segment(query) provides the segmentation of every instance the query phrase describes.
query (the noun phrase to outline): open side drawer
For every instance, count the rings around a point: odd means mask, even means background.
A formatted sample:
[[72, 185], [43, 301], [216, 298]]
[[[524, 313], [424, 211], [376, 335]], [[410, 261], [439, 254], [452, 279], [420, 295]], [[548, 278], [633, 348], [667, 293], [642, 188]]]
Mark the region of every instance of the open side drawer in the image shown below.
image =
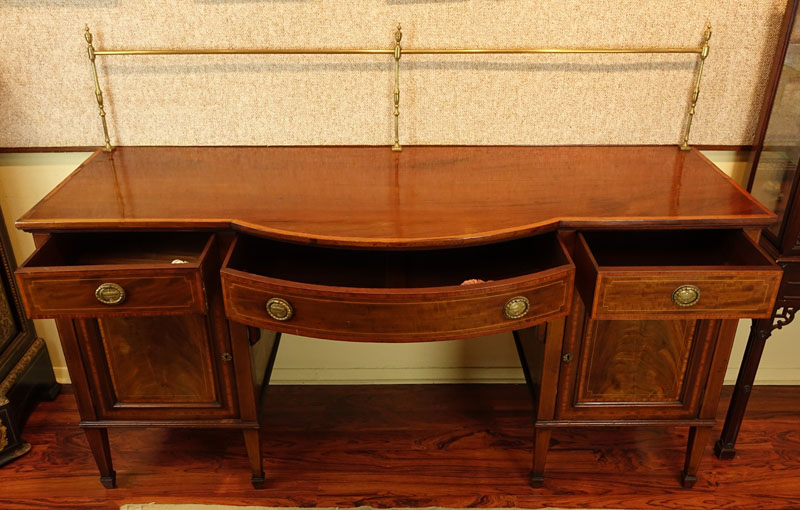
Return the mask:
[[578, 233], [574, 254], [577, 271], [577, 286], [591, 317], [597, 319], [700, 318], [762, 318], [771, 315], [781, 277], [781, 269], [741, 230], [676, 230], [672, 231], [595, 231]]
[[207, 308], [202, 274], [204, 263], [215, 241], [213, 234], [181, 232], [117, 232], [111, 233], [84, 233], [52, 234], [15, 273], [25, 310], [31, 318], [50, 318], [161, 315], [205, 312]]
[[[574, 277], [574, 265], [560, 240], [553, 233], [499, 244], [438, 250], [396, 251], [327, 248], [293, 244], [241, 235], [232, 246], [221, 271], [226, 313], [231, 320], [273, 330], [314, 337], [359, 341], [424, 341], [472, 337], [528, 327], [569, 313]], [[483, 280], [483, 283], [464, 283], [470, 280]]]

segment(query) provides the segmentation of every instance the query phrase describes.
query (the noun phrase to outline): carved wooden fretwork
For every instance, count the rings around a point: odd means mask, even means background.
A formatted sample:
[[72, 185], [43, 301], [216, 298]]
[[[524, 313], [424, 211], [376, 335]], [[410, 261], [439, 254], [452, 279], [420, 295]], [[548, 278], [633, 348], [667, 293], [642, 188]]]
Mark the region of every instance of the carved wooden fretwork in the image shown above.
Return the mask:
[[781, 329], [789, 324], [794, 320], [797, 308], [790, 306], [783, 306], [778, 308], [773, 316], [773, 323], [770, 332]]

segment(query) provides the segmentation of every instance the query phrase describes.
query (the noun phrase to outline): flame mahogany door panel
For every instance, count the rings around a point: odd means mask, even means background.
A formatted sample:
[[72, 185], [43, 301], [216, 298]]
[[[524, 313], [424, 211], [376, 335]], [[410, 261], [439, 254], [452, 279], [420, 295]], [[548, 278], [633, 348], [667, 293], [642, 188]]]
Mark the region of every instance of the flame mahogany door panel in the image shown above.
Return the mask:
[[232, 400], [226, 393], [221, 382], [229, 376], [229, 363], [223, 361], [223, 355], [230, 352], [223, 339], [209, 335], [211, 325], [208, 316], [197, 314], [172, 316], [118, 317], [76, 320], [76, 326], [83, 340], [85, 362], [90, 368], [90, 381], [95, 390], [97, 411], [101, 419], [188, 419], [233, 417], [235, 411]]
[[641, 420], [656, 419], [691, 419], [697, 416], [716, 343], [719, 321], [687, 319], [669, 320], [592, 320], [585, 314], [583, 304], [577, 299], [579, 310], [574, 311], [568, 322], [564, 343], [556, 419]]

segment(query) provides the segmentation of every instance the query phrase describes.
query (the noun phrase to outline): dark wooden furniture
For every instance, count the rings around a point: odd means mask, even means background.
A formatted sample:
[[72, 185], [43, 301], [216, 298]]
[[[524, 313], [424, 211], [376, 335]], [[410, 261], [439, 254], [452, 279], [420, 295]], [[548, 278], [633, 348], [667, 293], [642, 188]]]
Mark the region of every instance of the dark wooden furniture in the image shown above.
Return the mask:
[[[769, 316], [782, 272], [752, 239], [776, 218], [695, 150], [653, 146], [645, 147], [408, 147], [400, 154], [381, 147], [223, 148], [123, 147], [111, 154], [98, 151], [16, 224], [35, 235], [38, 249], [16, 273], [26, 308], [31, 317], [56, 317], [84, 428], [107, 488], [115, 484], [106, 429], [113, 427], [223, 427], [243, 430], [255, 486], [264, 484], [258, 435], [260, 404], [282, 332], [345, 340], [387, 342], [432, 341], [513, 331], [536, 410], [532, 483], [541, 484], [550, 436], [553, 428], [616, 425], [690, 426], [691, 433], [682, 482], [691, 486], [711, 430], [737, 318]], [[256, 327], [277, 332], [259, 341]]]
[[781, 329], [792, 321], [800, 304], [800, 200], [798, 200], [800, 173], [798, 166], [800, 158], [800, 21], [800, 0], [790, 0], [785, 11], [769, 81], [756, 133], [756, 139], [748, 163], [748, 191], [778, 214], [778, 221], [764, 231], [760, 241], [763, 247], [785, 272], [773, 313], [768, 317], [754, 320], [721, 436], [715, 445], [715, 454], [723, 460], [735, 457], [735, 444], [766, 341], [775, 329]]
[[58, 394], [59, 386], [56, 382], [44, 340], [37, 338], [32, 322], [25, 317], [13, 275], [16, 265], [1, 212], [0, 214], [0, 260], [2, 264], [0, 275], [0, 466], [25, 454], [31, 449], [31, 445], [22, 439], [23, 427], [30, 413], [40, 400], [52, 400]]

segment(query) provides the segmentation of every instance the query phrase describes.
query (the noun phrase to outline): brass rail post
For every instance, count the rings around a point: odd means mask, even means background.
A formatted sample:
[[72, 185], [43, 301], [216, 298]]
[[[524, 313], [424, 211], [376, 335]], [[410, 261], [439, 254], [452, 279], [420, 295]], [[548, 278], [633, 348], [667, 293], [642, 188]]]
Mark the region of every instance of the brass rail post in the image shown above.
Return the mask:
[[87, 24], [85, 27], [85, 38], [87, 42], [87, 50], [92, 70], [95, 87], [96, 98], [99, 109], [99, 114], [102, 121], [102, 125], [105, 141], [104, 152], [111, 152], [115, 148], [110, 144], [110, 140], [106, 118], [106, 114], [104, 110], [103, 95], [100, 86], [95, 62], [96, 56], [95, 50], [92, 43], [93, 38], [88, 26]]
[[396, 42], [394, 50], [394, 57], [395, 63], [394, 70], [395, 76], [394, 99], [394, 144], [392, 147], [392, 151], [398, 152], [402, 151], [402, 147], [399, 142], [399, 102], [400, 98], [399, 81], [399, 67], [402, 49], [400, 44], [402, 37], [401, 25], [399, 23], [395, 34], [395, 38]]
[[710, 22], [708, 23], [704, 35], [704, 43], [701, 50], [700, 59], [695, 85], [689, 110], [687, 117], [686, 125], [684, 134], [680, 149], [686, 151], [690, 150], [688, 143], [691, 128], [696, 106], [700, 91], [700, 86], [703, 72], [704, 64], [709, 52], [709, 43], [712, 33]]

